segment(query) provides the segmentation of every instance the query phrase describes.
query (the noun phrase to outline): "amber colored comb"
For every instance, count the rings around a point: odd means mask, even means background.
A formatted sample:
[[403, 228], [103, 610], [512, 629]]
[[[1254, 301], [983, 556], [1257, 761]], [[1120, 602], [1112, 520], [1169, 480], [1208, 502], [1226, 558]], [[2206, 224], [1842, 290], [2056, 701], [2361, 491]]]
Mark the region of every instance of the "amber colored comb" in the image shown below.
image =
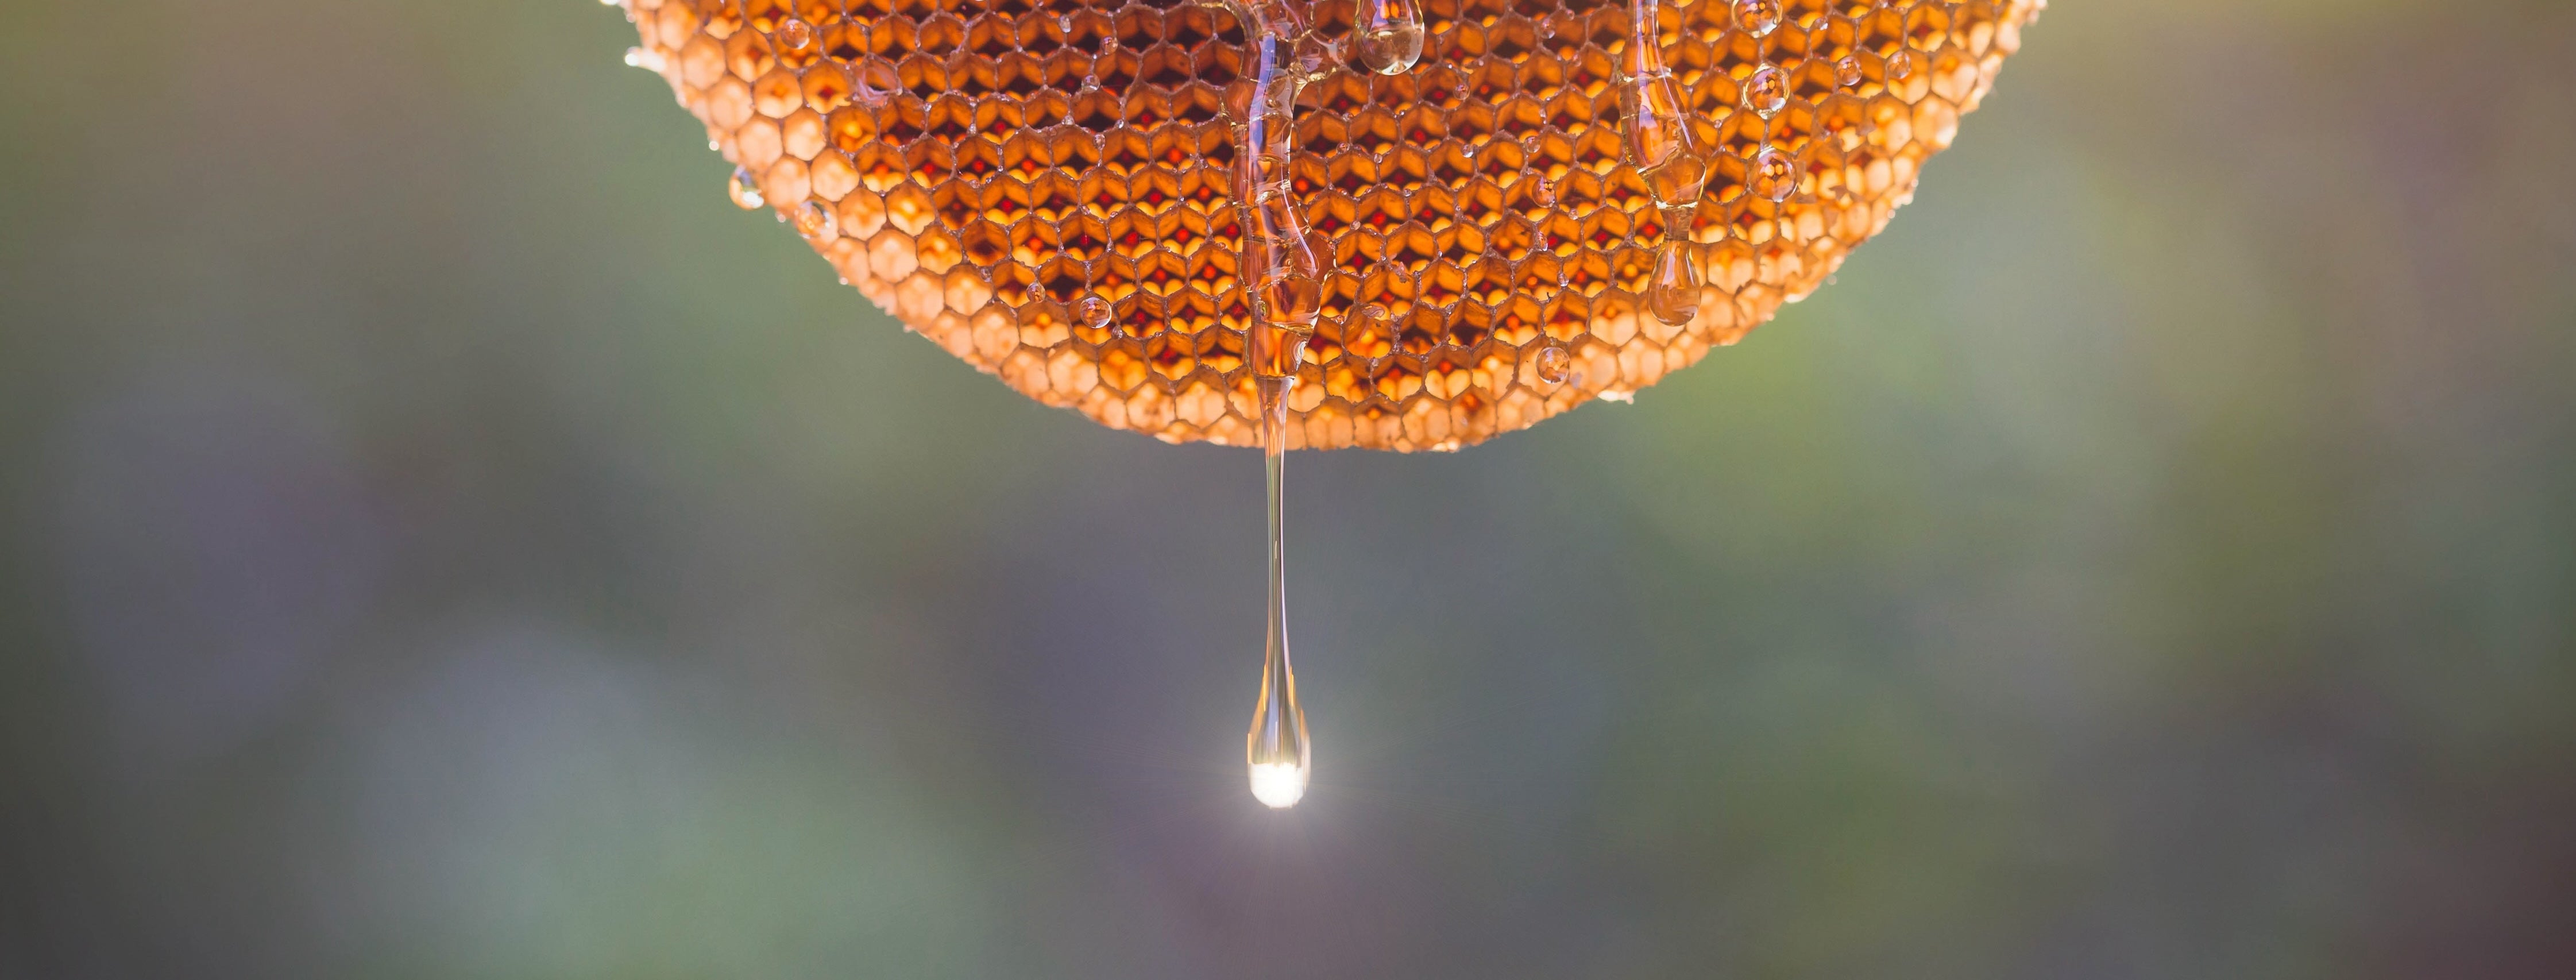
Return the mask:
[[[1558, 0], [1422, 0], [1420, 61], [1394, 75], [1332, 65], [1297, 98], [1287, 180], [1318, 259], [1321, 298], [1290, 393], [1287, 448], [1457, 449], [1601, 398], [1623, 399], [1745, 333], [1820, 284], [1911, 195], [1924, 161], [1947, 146], [2045, 0], [1694, 0], [1653, 7], [1642, 32], [1632, 4]], [[956, 356], [1039, 401], [1169, 441], [1258, 442], [1244, 226], [1232, 182], [1249, 88], [1244, 21], [1228, 9], [1159, 0], [624, 0], [642, 39], [628, 61], [659, 71], [737, 171], [736, 201], [777, 209], [865, 296]], [[1630, 151], [1625, 82], [1641, 54], [1659, 55], [1680, 101], [1676, 135], [1707, 153], [1691, 206], [1668, 211]], [[1666, 242], [1680, 246], [1704, 282], [1681, 301], [1649, 299]], [[1337, 56], [1350, 52], [1353, 0], [1299, 7]]]

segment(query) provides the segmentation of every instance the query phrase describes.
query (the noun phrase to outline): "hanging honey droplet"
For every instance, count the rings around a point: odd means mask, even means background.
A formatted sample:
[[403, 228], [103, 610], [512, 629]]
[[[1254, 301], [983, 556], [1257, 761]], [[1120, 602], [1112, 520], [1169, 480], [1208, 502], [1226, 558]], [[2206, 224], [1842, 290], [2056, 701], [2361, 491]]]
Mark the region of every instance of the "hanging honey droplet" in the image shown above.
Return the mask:
[[1683, 325], [1695, 318], [1700, 306], [1703, 281], [1696, 250], [1685, 241], [1669, 241], [1659, 250], [1646, 297], [1650, 312], [1659, 320], [1670, 325]]
[[1099, 297], [1093, 296], [1082, 299], [1077, 305], [1076, 311], [1086, 325], [1094, 330], [1109, 329], [1112, 315], [1111, 304]]
[[1364, 66], [1380, 74], [1393, 75], [1409, 70], [1419, 61], [1424, 41], [1424, 24], [1416, 0], [1358, 0], [1353, 23], [1357, 55]]
[[756, 210], [765, 206], [766, 201], [757, 181], [748, 169], [737, 166], [728, 180], [727, 189], [730, 199], [740, 208], [747, 210]]
[[1247, 739], [1247, 759], [1250, 790], [1257, 800], [1272, 808], [1287, 808], [1301, 801], [1311, 773], [1311, 746], [1296, 689], [1285, 628], [1284, 521], [1283, 493], [1288, 394], [1297, 381], [1293, 376], [1261, 376], [1254, 380], [1259, 393], [1260, 429], [1265, 465], [1265, 503], [1268, 550], [1268, 583], [1262, 676], [1255, 714]]
[[1835, 77], [1838, 85], [1847, 88], [1857, 86], [1863, 79], [1862, 67], [1857, 57], [1847, 55], [1835, 62]]

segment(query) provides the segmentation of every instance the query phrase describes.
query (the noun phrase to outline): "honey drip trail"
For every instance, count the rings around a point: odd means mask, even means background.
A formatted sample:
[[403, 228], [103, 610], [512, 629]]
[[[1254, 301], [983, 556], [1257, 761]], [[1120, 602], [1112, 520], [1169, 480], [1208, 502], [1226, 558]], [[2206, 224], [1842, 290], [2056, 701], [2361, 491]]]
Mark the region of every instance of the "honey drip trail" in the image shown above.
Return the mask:
[[1283, 499], [1287, 395], [1296, 382], [1294, 378], [1260, 378], [1258, 382], [1265, 470], [1268, 579], [1264, 659], [1260, 695], [1246, 749], [1252, 793], [1264, 804], [1277, 808], [1294, 805], [1302, 796], [1310, 773], [1311, 749], [1297, 696], [1286, 631]]
[[1644, 178], [1658, 210], [1663, 238], [1645, 296], [1650, 313], [1667, 324], [1686, 324], [1697, 315], [1704, 283], [1697, 249], [1691, 240], [1691, 223], [1707, 178], [1709, 155], [1690, 130], [1682, 92], [1661, 54], [1660, 0], [1630, 0], [1630, 28], [1621, 96], [1625, 155]]
[[1251, 27], [1252, 90], [1238, 142], [1243, 148], [1234, 186], [1245, 229], [1242, 266], [1253, 289], [1250, 357], [1259, 404], [1259, 430], [1265, 465], [1265, 502], [1269, 565], [1263, 673], [1255, 717], [1246, 742], [1251, 791], [1260, 802], [1277, 809], [1292, 806], [1303, 796], [1310, 770], [1310, 747], [1291, 669], [1286, 635], [1283, 494], [1288, 405], [1304, 343], [1313, 330], [1321, 300], [1320, 261], [1290, 184], [1295, 102], [1303, 85], [1332, 70], [1340, 51], [1313, 31], [1303, 8], [1277, 0], [1233, 0], [1237, 17]]

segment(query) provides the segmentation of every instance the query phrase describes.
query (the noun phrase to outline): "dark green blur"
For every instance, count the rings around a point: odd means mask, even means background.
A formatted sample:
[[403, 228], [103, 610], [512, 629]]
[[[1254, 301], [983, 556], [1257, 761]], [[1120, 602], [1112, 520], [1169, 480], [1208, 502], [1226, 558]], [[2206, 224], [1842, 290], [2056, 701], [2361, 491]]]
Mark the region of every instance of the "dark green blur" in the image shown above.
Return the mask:
[[1261, 645], [1260, 465], [1251, 451], [1168, 446], [1035, 405], [894, 326], [779, 225], [727, 203], [724, 167], [660, 81], [618, 63], [631, 29], [588, 0], [142, 2], [15, 4], [0, 22], [0, 978], [81, 978], [2548, 978], [2576, 973], [2576, 8], [2562, 2], [2062, 0], [1892, 225], [1808, 302], [1623, 406], [1603, 404], [1457, 455], [1295, 454], [1289, 469], [1290, 622], [1318, 768], [1304, 805], [1273, 814], [1248, 797], [1241, 757]]

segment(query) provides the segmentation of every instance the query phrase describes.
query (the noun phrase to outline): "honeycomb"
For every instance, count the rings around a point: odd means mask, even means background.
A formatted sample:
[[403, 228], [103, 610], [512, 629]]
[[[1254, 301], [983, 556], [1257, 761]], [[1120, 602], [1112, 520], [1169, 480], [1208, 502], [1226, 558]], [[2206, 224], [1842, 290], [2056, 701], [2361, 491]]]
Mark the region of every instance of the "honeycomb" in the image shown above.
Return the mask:
[[[1950, 143], [2045, 0], [1698, 0], [1654, 6], [1651, 31], [1685, 102], [1683, 119], [1710, 162], [1687, 228], [1668, 228], [1646, 180], [1623, 154], [1622, 70], [1636, 31], [1630, 4], [1580, 0], [1422, 0], [1423, 53], [1409, 70], [1382, 76], [1352, 61], [1301, 91], [1288, 178], [1322, 265], [1322, 303], [1291, 390], [1287, 447], [1450, 451], [1600, 399], [1624, 400], [1808, 295], [1910, 198], [1924, 161]], [[1173, 442], [1259, 443], [1242, 225], [1231, 180], [1250, 94], [1244, 26], [1228, 10], [1176, 0], [622, 0], [642, 39], [627, 60], [660, 73], [736, 171], [735, 201], [777, 211], [863, 295], [954, 355], [1041, 402]], [[1672, 235], [1705, 272], [1696, 314], [1669, 323], [1646, 302], [1658, 255]], [[1307, 10], [1317, 33], [1348, 52], [1353, 0], [1320, 0]]]

